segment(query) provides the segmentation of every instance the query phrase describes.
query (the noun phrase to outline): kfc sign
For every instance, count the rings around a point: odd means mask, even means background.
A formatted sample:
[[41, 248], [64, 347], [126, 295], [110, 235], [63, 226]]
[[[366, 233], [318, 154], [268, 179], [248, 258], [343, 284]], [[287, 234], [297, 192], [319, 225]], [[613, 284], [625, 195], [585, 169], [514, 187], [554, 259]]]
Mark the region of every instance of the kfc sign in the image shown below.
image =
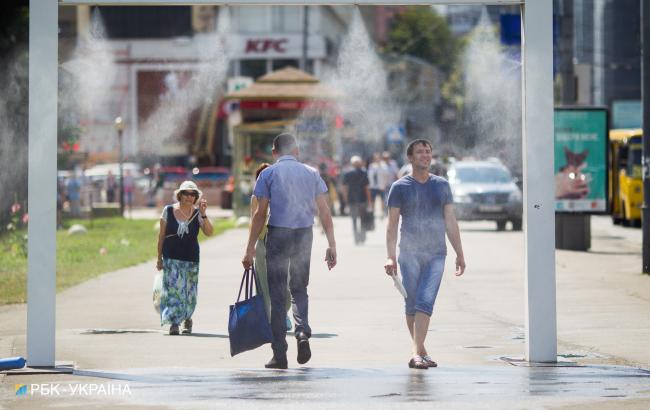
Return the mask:
[[279, 39], [248, 39], [246, 43], [245, 52], [246, 54], [253, 53], [266, 53], [270, 51], [274, 51], [278, 53], [282, 54], [286, 53], [286, 44], [290, 41], [284, 37]]
[[[297, 34], [289, 34], [275, 35], [271, 34], [262, 36], [244, 35], [233, 35], [232, 39], [233, 51], [233, 59], [282, 58], [300, 58], [302, 54], [303, 39], [301, 35]], [[308, 54], [309, 58], [324, 58], [326, 54], [324, 38], [318, 35], [310, 35], [308, 41]]]

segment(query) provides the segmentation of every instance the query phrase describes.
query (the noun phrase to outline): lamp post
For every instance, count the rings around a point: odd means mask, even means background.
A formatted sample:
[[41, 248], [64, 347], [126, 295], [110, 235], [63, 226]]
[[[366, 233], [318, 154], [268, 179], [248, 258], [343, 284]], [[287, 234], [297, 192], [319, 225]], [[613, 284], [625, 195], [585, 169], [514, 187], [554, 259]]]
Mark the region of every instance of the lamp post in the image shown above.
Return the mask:
[[121, 116], [117, 116], [119, 117], [115, 118], [114, 125], [117, 132], [118, 138], [118, 151], [119, 173], [119, 192], [120, 216], [124, 216], [124, 194], [123, 171], [123, 148], [122, 139], [124, 127], [124, 124]]
[[642, 150], [642, 180], [643, 194], [642, 217], [642, 272], [645, 274], [650, 274], [650, 20], [650, 7], [641, 0], [641, 46], [642, 78], [642, 125], [643, 129]]

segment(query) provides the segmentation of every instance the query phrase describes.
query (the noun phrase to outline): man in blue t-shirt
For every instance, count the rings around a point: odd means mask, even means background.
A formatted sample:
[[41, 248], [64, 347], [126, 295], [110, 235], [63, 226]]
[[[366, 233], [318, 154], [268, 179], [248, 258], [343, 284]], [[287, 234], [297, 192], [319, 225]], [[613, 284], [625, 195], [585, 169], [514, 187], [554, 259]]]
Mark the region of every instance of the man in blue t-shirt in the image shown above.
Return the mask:
[[298, 161], [299, 150], [295, 139], [292, 135], [284, 133], [277, 136], [273, 142], [273, 154], [277, 162], [261, 172], [254, 188], [254, 194], [258, 201], [258, 206], [253, 215], [246, 252], [241, 264], [247, 269], [252, 266], [255, 253], [255, 245], [266, 219], [267, 210], [270, 208], [266, 241], [266, 258], [267, 274], [271, 304], [271, 325], [273, 336], [272, 346], [273, 357], [264, 367], [284, 370], [288, 367], [286, 334], [285, 307], [288, 276], [295, 324], [295, 336], [297, 340], [297, 362], [304, 365], [311, 357], [309, 341], [311, 334], [308, 318], [308, 289], [312, 240], [312, 227], [317, 211], [328, 241], [325, 258], [328, 268], [332, 269], [337, 264], [336, 247], [331, 214], [327, 199], [327, 188], [318, 171]]
[[[445, 233], [456, 253], [456, 276], [463, 275], [465, 268], [465, 264], [458, 225], [454, 214], [452, 193], [449, 184], [445, 179], [429, 173], [432, 157], [432, 147], [429, 141], [420, 139], [410, 142], [407, 148], [407, 157], [413, 168], [412, 174], [403, 177], [393, 184], [388, 195], [389, 217], [387, 231], [387, 248], [388, 256], [385, 266], [386, 273], [392, 276], [397, 274], [397, 261], [402, 274], [402, 282], [407, 294], [405, 301], [406, 322], [413, 342], [412, 358], [409, 362], [410, 368], [425, 369], [438, 366], [428, 354], [424, 345], [433, 308], [443, 274], [446, 254]], [[396, 260], [397, 232], [400, 216], [402, 217], [399, 261]]]

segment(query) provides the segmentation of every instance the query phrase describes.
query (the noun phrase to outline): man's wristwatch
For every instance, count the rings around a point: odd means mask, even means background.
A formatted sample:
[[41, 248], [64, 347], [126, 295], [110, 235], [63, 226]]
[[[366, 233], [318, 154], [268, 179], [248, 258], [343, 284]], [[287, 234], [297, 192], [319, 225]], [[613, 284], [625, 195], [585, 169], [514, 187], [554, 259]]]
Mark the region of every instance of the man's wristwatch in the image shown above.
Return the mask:
[[202, 219], [206, 219], [207, 217], [207, 215], [200, 215]]

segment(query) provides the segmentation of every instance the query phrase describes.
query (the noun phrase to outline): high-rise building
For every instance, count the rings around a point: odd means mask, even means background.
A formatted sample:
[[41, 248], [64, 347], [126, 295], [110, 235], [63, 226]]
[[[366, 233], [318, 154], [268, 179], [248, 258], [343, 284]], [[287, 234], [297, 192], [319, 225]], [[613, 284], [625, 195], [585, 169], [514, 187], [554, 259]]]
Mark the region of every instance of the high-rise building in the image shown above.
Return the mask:
[[559, 84], [561, 88], [558, 101], [565, 104], [608, 106], [611, 111], [612, 127], [623, 125], [627, 127], [635, 125], [641, 126], [641, 33], [640, 2], [636, 0], [554, 0], [554, 11], [559, 21], [558, 27], [560, 31], [560, 48], [557, 54], [561, 65]]

